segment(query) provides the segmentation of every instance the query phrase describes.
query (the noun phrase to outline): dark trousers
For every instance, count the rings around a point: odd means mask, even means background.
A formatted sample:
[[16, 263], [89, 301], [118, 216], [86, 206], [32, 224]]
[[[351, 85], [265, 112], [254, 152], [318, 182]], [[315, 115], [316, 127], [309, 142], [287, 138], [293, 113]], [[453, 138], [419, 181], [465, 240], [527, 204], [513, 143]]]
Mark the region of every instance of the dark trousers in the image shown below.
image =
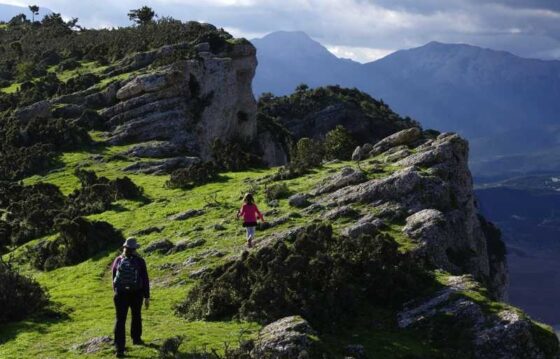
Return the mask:
[[141, 310], [143, 302], [143, 295], [142, 291], [136, 291], [132, 292], [117, 292], [114, 296], [114, 301], [116, 312], [116, 318], [114, 330], [114, 343], [117, 351], [124, 351], [125, 348], [126, 336], [125, 332], [126, 320], [129, 308], [131, 309], [131, 314], [132, 318], [131, 323], [131, 336], [134, 342], [140, 340], [142, 335], [142, 327]]

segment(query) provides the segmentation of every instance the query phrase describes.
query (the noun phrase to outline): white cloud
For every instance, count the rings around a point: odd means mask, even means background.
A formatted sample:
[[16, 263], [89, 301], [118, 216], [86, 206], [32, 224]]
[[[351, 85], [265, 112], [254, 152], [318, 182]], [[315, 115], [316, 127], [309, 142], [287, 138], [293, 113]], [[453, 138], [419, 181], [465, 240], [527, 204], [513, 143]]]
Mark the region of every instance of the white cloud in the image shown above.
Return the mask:
[[336, 56], [340, 58], [347, 58], [362, 63], [370, 62], [384, 57], [392, 53], [397, 50], [391, 49], [382, 49], [362, 47], [336, 46], [330, 46], [326, 45], [327, 49]]

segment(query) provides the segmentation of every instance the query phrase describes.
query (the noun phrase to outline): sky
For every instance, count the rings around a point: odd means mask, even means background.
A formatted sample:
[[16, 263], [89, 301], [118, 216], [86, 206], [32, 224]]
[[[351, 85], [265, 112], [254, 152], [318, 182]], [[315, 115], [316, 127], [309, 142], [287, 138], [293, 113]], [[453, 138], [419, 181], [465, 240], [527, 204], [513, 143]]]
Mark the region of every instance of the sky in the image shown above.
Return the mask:
[[[560, 0], [146, 0], [142, 1], [120, 0], [107, 1], [97, 0], [36, 0], [37, 5], [46, 7], [67, 17], [78, 17], [80, 25], [88, 27], [104, 27], [123, 26], [130, 23], [126, 15], [128, 10], [147, 5], [153, 8], [159, 16], [171, 16], [178, 19], [208, 22], [227, 30], [235, 36], [251, 39], [279, 30], [296, 30], [303, 31], [324, 45], [337, 56], [353, 59], [360, 62], [372, 61], [400, 49], [416, 47], [434, 41], [449, 43], [465, 43], [500, 50], [505, 50], [524, 57], [547, 59], [560, 59]], [[28, 2], [19, 0], [0, 0], [0, 3], [26, 6]]]

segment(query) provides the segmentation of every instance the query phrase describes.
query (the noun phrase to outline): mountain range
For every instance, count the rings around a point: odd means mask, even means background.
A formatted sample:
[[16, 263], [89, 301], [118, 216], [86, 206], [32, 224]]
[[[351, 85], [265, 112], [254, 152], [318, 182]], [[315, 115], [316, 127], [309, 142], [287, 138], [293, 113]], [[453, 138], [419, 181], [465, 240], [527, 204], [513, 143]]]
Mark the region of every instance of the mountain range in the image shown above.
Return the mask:
[[560, 127], [557, 121], [560, 108], [560, 62], [521, 58], [510, 53], [461, 44], [447, 44], [432, 42], [417, 48], [398, 51], [378, 60], [363, 64], [337, 57], [320, 44], [302, 32], [276, 32], [252, 41], [258, 49], [259, 66], [253, 86], [256, 96], [267, 91], [279, 96], [289, 93], [301, 82], [312, 87], [331, 84], [357, 88], [385, 101], [396, 111], [419, 121], [424, 127], [457, 132], [469, 139], [471, 146], [471, 170], [481, 180], [492, 180], [541, 171], [555, 172], [560, 170], [560, 162], [557, 156], [548, 156], [543, 158], [543, 154], [558, 153], [560, 146]]

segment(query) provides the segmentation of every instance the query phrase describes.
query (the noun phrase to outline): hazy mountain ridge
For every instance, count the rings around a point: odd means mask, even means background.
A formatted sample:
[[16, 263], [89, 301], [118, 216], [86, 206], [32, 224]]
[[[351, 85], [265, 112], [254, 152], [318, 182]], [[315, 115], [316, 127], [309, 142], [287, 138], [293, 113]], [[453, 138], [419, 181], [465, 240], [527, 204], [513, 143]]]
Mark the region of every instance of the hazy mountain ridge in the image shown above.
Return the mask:
[[[360, 64], [337, 58], [318, 43], [299, 33], [280, 32], [253, 41], [258, 51], [259, 66], [254, 83], [254, 93], [269, 92], [284, 94], [292, 90], [297, 84], [304, 82], [312, 86], [338, 83], [344, 86], [356, 87], [386, 102], [399, 113], [410, 116], [419, 121], [426, 127], [458, 132], [467, 137], [471, 143], [471, 161], [492, 161], [495, 156], [511, 155], [543, 150], [558, 145], [558, 125], [556, 121], [560, 108], [560, 62], [520, 58], [507, 52], [490, 50], [463, 44], [445, 44], [433, 42], [418, 48], [398, 51], [379, 60], [364, 64]], [[299, 59], [310, 52], [314, 54], [313, 60], [302, 66]], [[284, 45], [275, 47], [275, 43]]]

